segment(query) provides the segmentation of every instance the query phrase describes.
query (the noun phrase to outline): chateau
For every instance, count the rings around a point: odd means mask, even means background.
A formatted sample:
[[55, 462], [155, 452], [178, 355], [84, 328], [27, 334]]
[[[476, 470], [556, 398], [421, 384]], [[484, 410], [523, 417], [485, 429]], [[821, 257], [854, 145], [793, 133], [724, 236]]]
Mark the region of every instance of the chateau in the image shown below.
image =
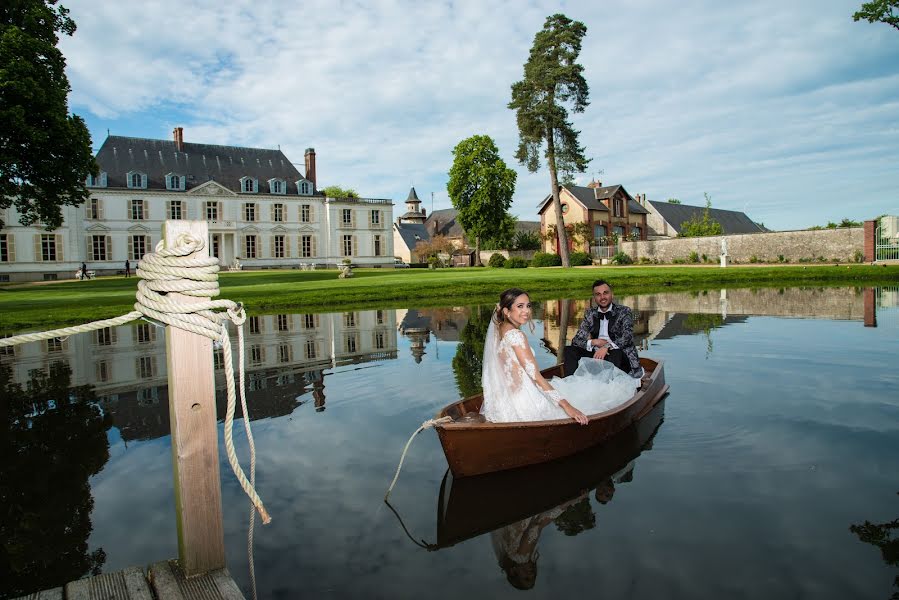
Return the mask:
[[167, 219], [206, 220], [209, 227], [209, 251], [225, 268], [239, 265], [245, 269], [332, 267], [347, 259], [360, 266], [385, 266], [393, 264], [392, 203], [391, 199], [329, 198], [317, 191], [315, 150], [305, 150], [305, 173], [301, 173], [280, 150], [189, 143], [184, 141], [182, 127], [177, 127], [171, 141], [115, 136], [107, 137], [96, 157], [100, 172], [86, 181], [92, 195], [82, 206], [63, 206], [63, 226], [48, 232], [38, 223], [24, 228], [14, 207], [6, 209], [4, 230], [0, 231], [0, 281], [49, 280], [71, 278], [83, 262], [98, 275], [112, 275], [123, 272], [126, 259], [134, 270], [137, 261], [160, 240], [162, 223]]

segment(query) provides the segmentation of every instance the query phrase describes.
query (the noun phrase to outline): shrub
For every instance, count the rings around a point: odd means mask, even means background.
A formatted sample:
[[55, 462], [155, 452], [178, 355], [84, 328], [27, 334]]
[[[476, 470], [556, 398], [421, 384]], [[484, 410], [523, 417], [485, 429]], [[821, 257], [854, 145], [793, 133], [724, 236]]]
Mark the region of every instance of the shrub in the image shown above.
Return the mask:
[[629, 255], [621, 251], [619, 251], [612, 257], [611, 261], [613, 264], [622, 265], [632, 264], [633, 260]]
[[[559, 255], [551, 253], [536, 252], [530, 264], [534, 267], [540, 267], [561, 266], [562, 262], [561, 258]], [[508, 267], [508, 260], [506, 265]]]
[[639, 264], [643, 265], [648, 264], [652, 264], [653, 260], [648, 257], [644, 256], [643, 256], [639, 258]]
[[507, 260], [505, 256], [499, 253], [495, 253], [488, 259], [488, 266], [495, 268], [502, 268], [505, 264]]
[[753, 254], [750, 258], [749, 261], [751, 263], [758, 263], [759, 261], [758, 257], [757, 256]]
[[504, 268], [525, 268], [528, 266], [528, 262], [524, 259], [519, 257], [510, 257], [504, 264]]
[[592, 257], [588, 254], [584, 252], [572, 252], [569, 257], [571, 266], [578, 266], [591, 265], [593, 264]]
[[706, 263], [710, 262], [707, 254], [703, 253], [701, 259], [702, 257], [702, 262]]
[[688, 258], [688, 262], [693, 263], [699, 263], [700, 261], [698, 253], [696, 251], [693, 251], [689, 254]]
[[864, 262], [864, 254], [861, 250], [856, 250], [853, 256], [853, 261], [857, 263], [861, 263]]
[[685, 264], [685, 260], [681, 258], [676, 258], [672, 260], [673, 265], [674, 264]]

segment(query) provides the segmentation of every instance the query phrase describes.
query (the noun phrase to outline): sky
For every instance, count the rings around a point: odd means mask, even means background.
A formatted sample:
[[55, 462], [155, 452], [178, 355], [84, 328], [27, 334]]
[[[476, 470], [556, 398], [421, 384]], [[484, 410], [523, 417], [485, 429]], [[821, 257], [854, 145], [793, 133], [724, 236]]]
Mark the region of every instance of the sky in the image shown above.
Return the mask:
[[704, 205], [706, 193], [715, 208], [743, 211], [772, 230], [788, 230], [899, 213], [899, 31], [885, 24], [851, 20], [862, 0], [759, 0], [752, 2], [607, 0], [603, 2], [492, 1], [439, 2], [308, 0], [302, 2], [81, 0], [65, 3], [79, 29], [60, 41], [71, 86], [70, 110], [86, 120], [96, 151], [108, 134], [171, 140], [173, 127], [183, 126], [185, 142], [279, 148], [302, 170], [305, 148], [316, 149], [318, 187], [338, 185], [355, 189], [363, 197], [394, 199], [398, 215], [413, 184], [427, 211], [452, 207], [445, 189], [456, 143], [477, 133], [492, 136], [508, 166], [519, 174], [511, 212], [523, 220], [537, 220], [536, 206], [551, 192], [547, 167], [530, 174], [514, 157], [519, 141], [514, 111], [508, 109], [512, 84], [521, 79], [532, 41], [548, 15], [560, 12], [587, 25], [580, 59], [590, 91], [590, 104], [583, 113], [570, 115], [591, 164], [577, 180], [582, 186], [595, 179], [660, 202], [675, 197], [685, 204]]

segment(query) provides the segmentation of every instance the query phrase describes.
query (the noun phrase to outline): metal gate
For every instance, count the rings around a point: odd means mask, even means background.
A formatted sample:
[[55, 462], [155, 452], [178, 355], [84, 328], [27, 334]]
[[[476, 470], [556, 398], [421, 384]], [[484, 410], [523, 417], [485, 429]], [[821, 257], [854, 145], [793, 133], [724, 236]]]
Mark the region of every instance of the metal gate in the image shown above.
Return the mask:
[[884, 216], [880, 218], [875, 235], [875, 259], [878, 261], [895, 260], [899, 260], [899, 216]]

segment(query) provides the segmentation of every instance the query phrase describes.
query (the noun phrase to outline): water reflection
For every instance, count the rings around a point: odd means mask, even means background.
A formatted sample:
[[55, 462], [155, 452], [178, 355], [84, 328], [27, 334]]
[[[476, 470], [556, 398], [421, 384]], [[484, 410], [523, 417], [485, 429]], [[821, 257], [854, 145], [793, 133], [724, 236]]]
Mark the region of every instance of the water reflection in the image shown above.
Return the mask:
[[[895, 519], [889, 522], [876, 524], [866, 520], [863, 524], [855, 524], [850, 526], [849, 530], [858, 537], [860, 541], [876, 546], [881, 551], [881, 556], [885, 564], [899, 568], [899, 519]], [[899, 574], [894, 581], [895, 590], [891, 596], [891, 600], [899, 600]]]
[[641, 420], [601, 445], [567, 458], [526, 468], [455, 480], [448, 470], [441, 485], [438, 506], [438, 543], [429, 549], [449, 547], [466, 540], [489, 532], [490, 543], [499, 566], [512, 586], [519, 589], [530, 589], [536, 584], [539, 540], [544, 528], [551, 524], [565, 536], [573, 537], [596, 527], [597, 517], [590, 500], [591, 492], [600, 509], [612, 500], [617, 485], [633, 481], [636, 459], [644, 452], [652, 449], [652, 440], [662, 423], [665, 403], [661, 402]]
[[98, 574], [107, 558], [103, 548], [88, 551], [88, 540], [92, 530], [91, 515], [94, 503], [88, 479], [99, 472], [109, 459], [109, 446], [106, 433], [112, 421], [101, 409], [91, 386], [72, 386], [70, 366], [62, 362], [53, 362], [44, 370], [32, 370], [24, 386], [11, 380], [12, 370], [8, 364], [0, 364], [0, 405], [7, 433], [4, 437], [4, 458], [0, 466], [0, 496], [4, 508], [0, 530], [4, 550], [0, 555], [0, 596], [15, 596], [62, 585], [89, 573]]

